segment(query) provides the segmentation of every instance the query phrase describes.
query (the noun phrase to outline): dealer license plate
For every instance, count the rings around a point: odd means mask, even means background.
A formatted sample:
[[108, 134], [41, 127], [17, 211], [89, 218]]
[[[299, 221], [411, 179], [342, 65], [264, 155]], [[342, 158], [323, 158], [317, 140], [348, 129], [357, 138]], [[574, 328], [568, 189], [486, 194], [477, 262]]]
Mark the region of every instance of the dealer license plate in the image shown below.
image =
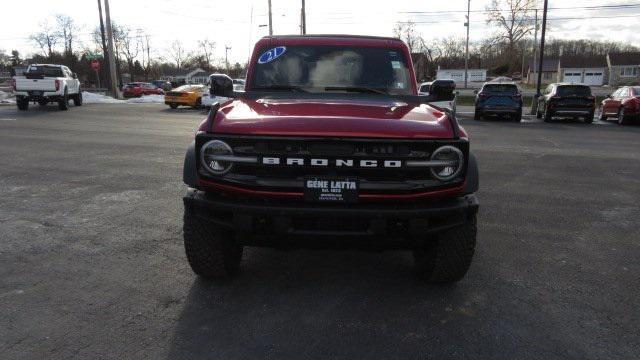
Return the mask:
[[350, 203], [357, 202], [358, 198], [358, 192], [359, 184], [357, 179], [351, 178], [319, 177], [307, 177], [304, 181], [304, 196], [307, 201], [322, 202], [339, 202]]

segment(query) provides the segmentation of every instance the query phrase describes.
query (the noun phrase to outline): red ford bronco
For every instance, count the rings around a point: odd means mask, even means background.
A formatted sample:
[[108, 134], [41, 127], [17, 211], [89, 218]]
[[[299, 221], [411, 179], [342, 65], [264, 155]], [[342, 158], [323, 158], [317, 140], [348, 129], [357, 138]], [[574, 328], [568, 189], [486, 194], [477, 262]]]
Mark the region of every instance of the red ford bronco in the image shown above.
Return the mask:
[[454, 88], [435, 82], [427, 96], [419, 96], [409, 50], [403, 42], [393, 38], [326, 35], [301, 36], [273, 36], [262, 38], [256, 45], [249, 65], [244, 93], [234, 92], [232, 80], [222, 74], [212, 79], [210, 94], [231, 99], [213, 105], [208, 117], [202, 122], [185, 156], [183, 179], [189, 188], [184, 200], [184, 241], [187, 258], [194, 272], [203, 277], [228, 277], [239, 269], [244, 246], [263, 246], [287, 248], [350, 248], [412, 250], [419, 276], [431, 282], [453, 282], [462, 278], [470, 266], [476, 242], [478, 171], [475, 159], [470, 152], [468, 136], [449, 110], [433, 106], [431, 102], [452, 100]]

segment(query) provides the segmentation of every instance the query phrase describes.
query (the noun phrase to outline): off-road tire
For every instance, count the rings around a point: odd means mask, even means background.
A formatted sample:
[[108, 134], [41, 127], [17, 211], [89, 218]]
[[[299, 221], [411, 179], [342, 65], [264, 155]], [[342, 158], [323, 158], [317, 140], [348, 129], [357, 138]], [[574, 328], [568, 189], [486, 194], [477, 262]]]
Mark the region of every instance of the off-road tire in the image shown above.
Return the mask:
[[169, 104], [170, 108], [173, 109], [177, 109], [178, 105], [179, 104], [173, 103]]
[[73, 101], [75, 106], [82, 106], [83, 102], [82, 93], [80, 89], [78, 93], [73, 97]]
[[475, 250], [477, 226], [476, 225], [476, 214], [471, 218], [466, 220], [465, 224], [443, 231], [436, 235], [434, 239], [427, 243], [422, 247], [413, 250], [415, 264], [418, 276], [423, 279], [429, 282], [444, 283], [456, 282], [463, 278], [470, 266]]
[[228, 278], [237, 273], [242, 258], [243, 246], [238, 244], [235, 240], [232, 232], [220, 228], [204, 219], [198, 217], [195, 212], [189, 205], [185, 205], [183, 230], [185, 251], [187, 259], [194, 273], [205, 278], [212, 278], [221, 279]]
[[618, 112], [617, 120], [619, 125], [623, 125], [627, 124], [627, 117], [625, 113], [624, 107], [621, 107]]
[[25, 111], [27, 111], [29, 106], [29, 102], [28, 98], [19, 97], [16, 99], [16, 103], [18, 110]]
[[551, 122], [553, 115], [554, 114], [550, 111], [549, 111], [547, 107], [545, 105], [545, 112], [544, 110], [543, 116], [544, 122]]
[[595, 116], [594, 112], [590, 112], [584, 119], [586, 124], [592, 124]]
[[64, 94], [60, 100], [58, 100], [58, 109], [61, 110], [68, 110], [69, 97], [68, 96], [67, 89], [65, 89], [64, 92]]

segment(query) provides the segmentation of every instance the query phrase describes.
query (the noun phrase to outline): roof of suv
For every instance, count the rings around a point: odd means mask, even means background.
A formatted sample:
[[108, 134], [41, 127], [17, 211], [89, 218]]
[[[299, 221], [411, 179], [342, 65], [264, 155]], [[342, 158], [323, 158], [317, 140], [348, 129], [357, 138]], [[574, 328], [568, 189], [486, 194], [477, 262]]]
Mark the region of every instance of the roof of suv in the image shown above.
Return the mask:
[[404, 44], [401, 39], [390, 37], [354, 35], [330, 34], [315, 34], [313, 35], [277, 35], [264, 37], [258, 42], [268, 42], [273, 43], [294, 45], [295, 44], [324, 44], [324, 43], [337, 45], [341, 44], [364, 45], [388, 45], [391, 43]]

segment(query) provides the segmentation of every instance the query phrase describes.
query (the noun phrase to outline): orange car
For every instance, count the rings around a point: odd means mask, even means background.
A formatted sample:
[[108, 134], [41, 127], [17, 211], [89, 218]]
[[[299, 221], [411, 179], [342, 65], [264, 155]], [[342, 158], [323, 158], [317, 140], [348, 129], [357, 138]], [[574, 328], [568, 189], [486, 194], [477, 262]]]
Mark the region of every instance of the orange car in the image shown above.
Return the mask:
[[181, 105], [186, 106], [190, 106], [196, 108], [201, 106], [201, 101], [203, 92], [207, 91], [207, 87], [204, 85], [184, 85], [179, 87], [165, 93], [165, 104], [169, 105], [173, 109], [174, 109]]

